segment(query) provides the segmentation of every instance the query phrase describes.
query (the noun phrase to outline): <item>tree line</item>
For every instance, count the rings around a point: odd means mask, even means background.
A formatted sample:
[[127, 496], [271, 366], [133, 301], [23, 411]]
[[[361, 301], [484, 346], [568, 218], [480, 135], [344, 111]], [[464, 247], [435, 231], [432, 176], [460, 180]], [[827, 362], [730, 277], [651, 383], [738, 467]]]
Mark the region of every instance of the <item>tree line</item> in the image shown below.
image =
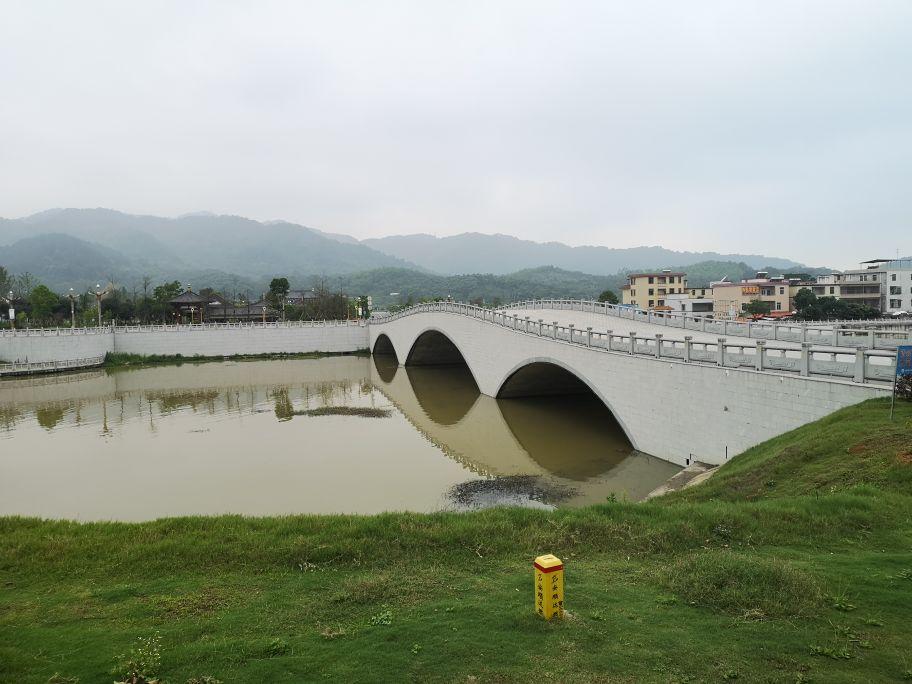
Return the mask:
[[[9, 307], [16, 311], [16, 326], [39, 327], [66, 327], [74, 324], [78, 327], [96, 326], [100, 320], [103, 325], [126, 324], [175, 323], [175, 308], [169, 303], [186, 289], [179, 280], [154, 284], [145, 276], [141, 284], [129, 290], [124, 286], [109, 282], [97, 291], [57, 293], [27, 273], [14, 276], [0, 265], [0, 319], [5, 318]], [[367, 306], [366, 297], [352, 298], [342, 292], [330, 291], [323, 279], [315, 279], [307, 299], [298, 303], [288, 303], [290, 287], [287, 277], [272, 279], [265, 301], [270, 317], [288, 320], [331, 320], [366, 315]], [[252, 298], [251, 293], [221, 292], [205, 286], [195, 292], [204, 298], [213, 300], [217, 297], [234, 310], [252, 307], [261, 297]], [[7, 328], [10, 322], [3, 320], [0, 324]]]

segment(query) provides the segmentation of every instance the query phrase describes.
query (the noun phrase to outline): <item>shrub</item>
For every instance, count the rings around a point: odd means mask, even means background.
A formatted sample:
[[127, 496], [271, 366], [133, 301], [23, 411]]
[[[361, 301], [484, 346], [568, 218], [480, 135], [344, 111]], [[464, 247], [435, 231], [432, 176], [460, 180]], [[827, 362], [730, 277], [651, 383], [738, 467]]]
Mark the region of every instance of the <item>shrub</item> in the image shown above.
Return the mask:
[[822, 603], [823, 593], [814, 576], [784, 561], [720, 550], [689, 554], [664, 569], [664, 584], [691, 604], [755, 619], [812, 614]]
[[897, 378], [895, 391], [898, 398], [912, 401], [912, 375], [904, 375]]

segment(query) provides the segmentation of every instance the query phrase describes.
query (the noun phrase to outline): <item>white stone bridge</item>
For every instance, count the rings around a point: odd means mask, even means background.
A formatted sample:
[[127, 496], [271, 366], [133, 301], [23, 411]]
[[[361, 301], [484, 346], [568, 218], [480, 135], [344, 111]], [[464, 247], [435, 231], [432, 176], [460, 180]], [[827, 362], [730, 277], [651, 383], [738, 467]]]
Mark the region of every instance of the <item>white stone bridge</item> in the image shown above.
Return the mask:
[[513, 305], [510, 309], [492, 310], [465, 304], [441, 302], [421, 305], [370, 322], [369, 343], [373, 354], [394, 354], [400, 365], [444, 365], [465, 362], [482, 394], [500, 398], [592, 392], [610, 409], [635, 449], [681, 464], [694, 460], [718, 464], [758, 443], [856, 402], [889, 394], [894, 362], [893, 351], [870, 348], [875, 337], [864, 331], [855, 339], [869, 343], [846, 348], [837, 328], [745, 324], [680, 317], [675, 324], [651, 314], [596, 303], [547, 300]]

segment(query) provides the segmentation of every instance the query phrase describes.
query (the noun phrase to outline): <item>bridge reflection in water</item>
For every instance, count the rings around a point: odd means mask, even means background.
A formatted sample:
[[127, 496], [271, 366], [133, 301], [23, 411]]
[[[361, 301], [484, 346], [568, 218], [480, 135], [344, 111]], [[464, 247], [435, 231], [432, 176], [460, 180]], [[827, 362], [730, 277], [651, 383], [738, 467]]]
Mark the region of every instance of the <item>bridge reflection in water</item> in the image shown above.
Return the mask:
[[373, 359], [371, 379], [375, 386], [395, 404], [415, 427], [452, 457], [483, 476], [537, 475], [553, 483], [563, 485], [573, 492], [564, 505], [581, 505], [602, 502], [609, 496], [638, 500], [681, 469], [677, 466], [634, 450], [608, 408], [593, 393], [574, 391], [567, 395], [518, 397], [497, 399], [480, 394], [468, 369], [460, 364], [399, 367], [395, 357], [377, 354]]

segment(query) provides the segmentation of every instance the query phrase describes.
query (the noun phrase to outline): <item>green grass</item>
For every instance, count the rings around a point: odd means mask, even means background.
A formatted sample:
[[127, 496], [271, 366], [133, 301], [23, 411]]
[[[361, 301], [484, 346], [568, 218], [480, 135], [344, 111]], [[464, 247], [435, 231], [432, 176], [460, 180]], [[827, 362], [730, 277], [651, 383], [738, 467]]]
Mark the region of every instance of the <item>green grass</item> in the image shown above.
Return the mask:
[[[467, 514], [179, 518], [139, 524], [84, 524], [15, 518], [0, 519], [0, 680], [12, 682], [111, 681], [115, 661], [144, 660], [167, 682], [203, 681], [208, 676], [227, 682], [304, 681], [806, 682], [902, 681], [912, 677], [912, 622], [912, 487], [912, 404], [899, 404], [895, 423], [888, 423], [885, 401], [856, 406], [759, 446], [734, 459], [705, 484], [643, 504], [616, 503], [556, 512], [499, 509]], [[551, 551], [566, 561], [567, 619], [547, 624], [532, 613], [532, 558]], [[139, 640], [161, 644], [157, 666]]]
[[351, 352], [318, 352], [296, 353], [275, 353], [221, 356], [206, 356], [202, 355], [184, 356], [180, 354], [172, 355], [145, 355], [117, 352], [108, 352], [105, 357], [104, 366], [110, 368], [159, 365], [180, 365], [184, 363], [194, 363], [221, 362], [226, 360], [243, 361], [285, 359], [310, 359], [341, 355], [368, 356], [369, 350], [364, 349]]

